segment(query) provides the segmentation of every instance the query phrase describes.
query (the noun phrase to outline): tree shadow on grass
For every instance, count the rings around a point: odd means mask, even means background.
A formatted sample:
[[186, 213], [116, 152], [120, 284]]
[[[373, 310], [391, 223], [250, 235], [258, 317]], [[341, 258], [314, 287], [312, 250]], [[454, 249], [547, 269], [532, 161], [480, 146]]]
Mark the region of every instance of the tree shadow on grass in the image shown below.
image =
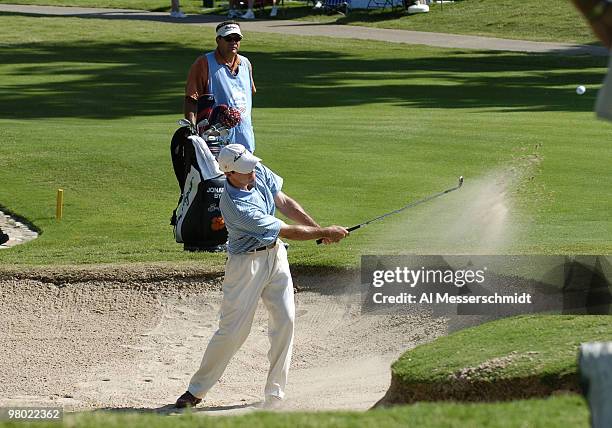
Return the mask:
[[[252, 42], [242, 47], [254, 65], [254, 76], [258, 90], [254, 100], [255, 108], [341, 107], [376, 104], [392, 104], [414, 108], [436, 108], [447, 109], [478, 108], [519, 111], [591, 111], [593, 97], [577, 97], [572, 89], [580, 83], [589, 87], [601, 81], [606, 59], [593, 57], [562, 57], [540, 54], [526, 54], [492, 51], [443, 50], [406, 48], [406, 57], [395, 46], [389, 49], [388, 55], [374, 50], [371, 56], [359, 56], [339, 50], [291, 50], [291, 44], [281, 51], [271, 53], [261, 50]], [[0, 116], [6, 119], [67, 117], [109, 119], [146, 115], [182, 114], [183, 87], [189, 66], [201, 52], [170, 42], [137, 42], [121, 43], [85, 41], [76, 46], [70, 43], [56, 43], [16, 44], [0, 52], [3, 86], [0, 90]]]

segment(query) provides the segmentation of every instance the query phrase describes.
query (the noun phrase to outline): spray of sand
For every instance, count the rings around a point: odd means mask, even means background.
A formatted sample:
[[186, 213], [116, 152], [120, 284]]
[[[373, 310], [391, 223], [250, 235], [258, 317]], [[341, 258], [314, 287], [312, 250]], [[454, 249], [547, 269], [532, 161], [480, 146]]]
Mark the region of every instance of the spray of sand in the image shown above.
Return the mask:
[[466, 176], [464, 185], [461, 189], [409, 211], [400, 214], [386, 225], [379, 228], [386, 230], [381, 239], [372, 246], [386, 253], [423, 254], [510, 254], [521, 242], [524, 231], [516, 209], [514, 197], [518, 189], [533, 178], [534, 169], [539, 161], [537, 154], [521, 159], [506, 167], [493, 171], [481, 177], [472, 177]]

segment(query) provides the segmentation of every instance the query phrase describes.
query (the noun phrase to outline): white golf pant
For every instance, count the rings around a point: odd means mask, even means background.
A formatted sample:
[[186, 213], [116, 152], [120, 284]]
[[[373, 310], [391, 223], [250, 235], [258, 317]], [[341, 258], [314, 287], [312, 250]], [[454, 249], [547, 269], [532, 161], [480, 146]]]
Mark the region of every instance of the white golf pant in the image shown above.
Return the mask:
[[268, 355], [270, 366], [264, 393], [268, 396], [283, 398], [290, 364], [293, 342], [295, 310], [293, 287], [285, 246], [278, 240], [277, 245], [271, 249], [248, 254], [229, 255], [226, 266], [219, 326], [206, 348], [199, 370], [192, 377], [188, 391], [195, 396], [202, 399], [220, 378], [231, 358], [244, 342], [249, 335], [259, 298], [261, 297], [268, 311], [268, 334], [271, 346]]

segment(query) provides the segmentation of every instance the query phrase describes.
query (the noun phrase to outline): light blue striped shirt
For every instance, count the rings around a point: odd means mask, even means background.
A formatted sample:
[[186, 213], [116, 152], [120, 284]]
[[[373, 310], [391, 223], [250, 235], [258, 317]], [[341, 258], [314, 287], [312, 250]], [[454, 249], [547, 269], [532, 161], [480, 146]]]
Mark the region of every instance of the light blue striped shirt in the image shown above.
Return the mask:
[[225, 188], [220, 200], [219, 206], [228, 231], [228, 253], [233, 254], [241, 254], [272, 243], [277, 239], [283, 222], [274, 216], [275, 210], [274, 196], [282, 189], [283, 179], [259, 162], [255, 168], [255, 186], [249, 191], [239, 189], [231, 185], [228, 180], [225, 184]]

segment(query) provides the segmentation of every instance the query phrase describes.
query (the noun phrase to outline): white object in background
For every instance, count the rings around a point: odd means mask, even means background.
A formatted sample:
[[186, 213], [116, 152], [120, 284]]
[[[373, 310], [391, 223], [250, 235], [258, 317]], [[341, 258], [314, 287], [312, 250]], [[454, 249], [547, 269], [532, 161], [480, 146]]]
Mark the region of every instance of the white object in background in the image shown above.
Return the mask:
[[612, 56], [611, 54], [608, 68], [608, 72], [604, 81], [601, 89], [599, 90], [597, 100], [595, 106], [595, 111], [598, 117], [601, 119], [612, 121]]
[[429, 12], [429, 6], [424, 4], [414, 4], [416, 5], [409, 6], [408, 9], [408, 14], [426, 13]]
[[580, 348], [579, 361], [580, 381], [583, 388], [583, 392], [588, 402], [591, 413], [591, 424], [592, 428], [608, 428], [612, 426], [612, 408], [610, 401], [612, 394], [612, 342], [596, 342], [594, 343], [583, 343]]
[[576, 93], [579, 95], [583, 95], [586, 91], [586, 90], [585, 86], [581, 85], [576, 88]]

